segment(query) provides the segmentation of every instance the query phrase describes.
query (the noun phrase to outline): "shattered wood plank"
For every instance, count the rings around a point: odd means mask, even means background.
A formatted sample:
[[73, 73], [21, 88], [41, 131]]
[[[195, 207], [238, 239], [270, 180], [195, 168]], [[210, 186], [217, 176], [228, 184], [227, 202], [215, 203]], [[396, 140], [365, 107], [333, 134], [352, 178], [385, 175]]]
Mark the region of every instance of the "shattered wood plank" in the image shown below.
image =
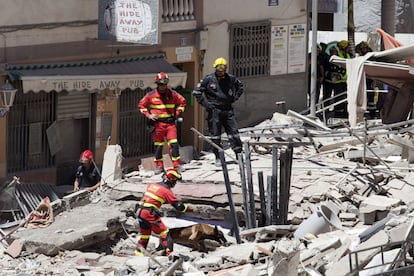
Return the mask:
[[287, 115], [290, 116], [295, 117], [300, 119], [306, 123], [320, 129], [328, 131], [331, 131], [331, 129], [325, 126], [322, 122], [318, 122], [300, 114], [295, 112], [291, 110], [288, 110]]
[[[336, 141], [332, 143], [326, 143], [322, 145], [319, 149], [320, 152], [330, 151], [335, 149], [342, 148], [345, 146], [356, 146], [362, 144], [362, 143], [359, 139], [355, 138], [351, 138], [353, 139], [349, 139], [340, 141]], [[373, 137], [369, 137], [367, 141], [367, 144], [373, 143], [374, 139]]]
[[270, 130], [279, 129], [294, 128], [295, 129], [303, 127], [303, 124], [293, 123], [291, 124], [274, 124], [262, 126], [258, 126], [245, 128], [239, 129], [239, 130], [240, 133], [253, 131]]
[[256, 247], [258, 251], [259, 251], [269, 256], [272, 256], [273, 254], [271, 251], [265, 248], [258, 245]]
[[296, 230], [298, 226], [296, 225], [269, 225], [271, 226], [267, 226], [255, 228], [244, 230], [240, 233], [242, 237], [255, 237], [258, 233], [261, 234], [265, 234], [267, 233], [279, 235], [284, 235], [296, 231]]
[[302, 260], [301, 264], [306, 267], [307, 266], [318, 260], [323, 258], [323, 257], [336, 251], [336, 248], [329, 248], [326, 250], [322, 251], [317, 254], [306, 260]]
[[[365, 158], [369, 158], [372, 160], [376, 160], [381, 161], [381, 159], [377, 157], [381, 156], [386, 157], [396, 155], [401, 155], [403, 149], [399, 146], [393, 145], [386, 145], [383, 147], [371, 147], [371, 150], [375, 153], [373, 153], [369, 151], [365, 151]], [[344, 153], [344, 158], [346, 159], [350, 159], [363, 158], [364, 156], [364, 150], [353, 150], [345, 152]]]
[[409, 140], [393, 134], [391, 134], [390, 136], [389, 134], [389, 139], [386, 141], [388, 142], [395, 145], [401, 146], [403, 149], [403, 158], [406, 158], [410, 164], [414, 162], [414, 144]]

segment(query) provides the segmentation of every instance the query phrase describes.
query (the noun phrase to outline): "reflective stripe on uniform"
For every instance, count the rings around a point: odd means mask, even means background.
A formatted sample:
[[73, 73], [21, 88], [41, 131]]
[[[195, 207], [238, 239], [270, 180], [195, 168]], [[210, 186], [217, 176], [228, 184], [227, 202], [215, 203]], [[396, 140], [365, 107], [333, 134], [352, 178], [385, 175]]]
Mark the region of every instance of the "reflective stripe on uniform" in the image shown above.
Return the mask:
[[157, 114], [157, 117], [161, 119], [170, 118], [174, 116], [175, 115], [171, 114], [167, 113], [169, 114]]
[[149, 240], [151, 235], [140, 235], [140, 239]]
[[161, 237], [168, 234], [169, 230], [170, 229], [167, 229], [158, 234], [159, 237]]
[[[152, 193], [147, 191], [146, 193], [145, 191], [144, 197], [147, 196], [161, 203], [162, 204], [166, 203], [164, 202], [166, 201], [162, 198]], [[146, 204], [150, 204], [145, 202], [144, 203], [144, 207], [145, 205]]]
[[176, 139], [171, 139], [166, 142], [169, 144], [176, 143], [179, 141]]
[[153, 104], [150, 104], [150, 108], [153, 109], [162, 109], [171, 108], [175, 108], [175, 104], [161, 104], [157, 105]]
[[152, 208], [157, 209], [155, 210], [159, 210], [159, 209], [155, 204], [147, 203], [142, 204], [143, 207]]

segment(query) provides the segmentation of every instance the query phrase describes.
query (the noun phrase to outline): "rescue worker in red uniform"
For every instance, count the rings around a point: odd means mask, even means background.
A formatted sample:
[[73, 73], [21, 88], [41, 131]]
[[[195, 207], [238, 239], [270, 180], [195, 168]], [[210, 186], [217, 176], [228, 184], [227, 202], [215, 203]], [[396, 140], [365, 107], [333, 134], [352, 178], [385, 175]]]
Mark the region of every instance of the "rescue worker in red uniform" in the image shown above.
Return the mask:
[[176, 209], [184, 213], [187, 212], [198, 212], [198, 209], [183, 203], [176, 197], [171, 189], [176, 185], [176, 182], [182, 178], [180, 173], [175, 168], [171, 168], [166, 171], [162, 182], [149, 184], [141, 201], [137, 206], [138, 210], [137, 213], [137, 217], [140, 227], [140, 238], [137, 244], [137, 247], [134, 255], [139, 256], [143, 255], [142, 248], [146, 249], [151, 233], [153, 232], [159, 236], [161, 245], [164, 249], [164, 254], [167, 256], [171, 254], [173, 250], [173, 242], [168, 229], [161, 219], [162, 214], [160, 212], [161, 205], [165, 203], [171, 204]]
[[[239, 135], [237, 123], [232, 105], [236, 101], [240, 98], [244, 90], [242, 82], [233, 75], [226, 72], [227, 68], [227, 61], [221, 57], [216, 59], [213, 65], [215, 72], [207, 75], [201, 82], [193, 92], [193, 94], [199, 104], [206, 108], [207, 114], [207, 120], [209, 132], [212, 137], [212, 141], [220, 147], [221, 141], [222, 127], [224, 127], [230, 142], [232, 148], [236, 155], [242, 151], [242, 143]], [[221, 162], [219, 158], [218, 150], [214, 147], [212, 148], [216, 158], [215, 162], [216, 166], [221, 166]]]
[[178, 140], [177, 139], [177, 130], [175, 122], [181, 116], [185, 109], [186, 105], [186, 101], [184, 97], [177, 92], [168, 88], [169, 77], [166, 73], [160, 72], [155, 79], [155, 83], [157, 84], [157, 88], [146, 94], [140, 101], [138, 105], [139, 111], [147, 117], [153, 125], [152, 138], [155, 148], [155, 173], [158, 174], [164, 172], [164, 165], [162, 153], [165, 139], [166, 137], [174, 168], [181, 172], [183, 169], [181, 165]]

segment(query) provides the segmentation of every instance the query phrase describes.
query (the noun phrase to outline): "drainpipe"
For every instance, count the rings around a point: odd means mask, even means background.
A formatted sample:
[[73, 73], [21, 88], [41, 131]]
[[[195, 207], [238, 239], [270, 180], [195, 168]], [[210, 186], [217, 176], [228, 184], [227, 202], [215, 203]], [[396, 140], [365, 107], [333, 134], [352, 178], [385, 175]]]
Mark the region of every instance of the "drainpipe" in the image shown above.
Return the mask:
[[381, 3], [381, 28], [386, 32], [392, 36], [394, 36], [396, 28], [395, 24], [396, 20], [395, 21], [396, 13], [396, 8], [395, 1], [386, 0], [382, 0]]
[[[311, 60], [311, 67], [310, 102], [310, 115], [315, 118], [316, 110], [316, 101], [315, 97], [317, 93], [316, 91], [317, 85], [316, 87], [317, 81], [317, 42], [318, 20], [318, 0], [314, 0], [313, 2], [312, 0], [312, 37]], [[308, 56], [307, 58], [307, 63], [308, 61]]]

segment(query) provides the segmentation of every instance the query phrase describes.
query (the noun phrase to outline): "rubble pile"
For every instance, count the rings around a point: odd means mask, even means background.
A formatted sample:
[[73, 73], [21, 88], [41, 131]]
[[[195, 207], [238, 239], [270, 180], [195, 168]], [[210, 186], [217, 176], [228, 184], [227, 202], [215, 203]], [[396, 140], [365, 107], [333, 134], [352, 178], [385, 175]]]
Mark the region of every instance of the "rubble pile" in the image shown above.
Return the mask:
[[[47, 227], [37, 228], [22, 227], [2, 241], [0, 268], [4, 275], [28, 274], [33, 275], [175, 275], [268, 275], [373, 275], [393, 271], [405, 276], [413, 272], [414, 208], [412, 193], [414, 183], [413, 162], [414, 145], [411, 141], [411, 121], [386, 126], [377, 121], [369, 121], [361, 127], [351, 129], [341, 122], [329, 128], [317, 120], [307, 118], [290, 111], [287, 115], [276, 113], [272, 118], [254, 127], [240, 130], [243, 141], [250, 145], [251, 172], [255, 205], [255, 217], [257, 224], [254, 228], [246, 221], [245, 196], [240, 178], [241, 170], [237, 162], [227, 162], [226, 167], [232, 187], [232, 194], [240, 228], [241, 243], [237, 242], [232, 226], [232, 218], [223, 178], [222, 168], [216, 168], [213, 154], [207, 154], [184, 165], [183, 181], [173, 189], [182, 200], [201, 208], [200, 214], [179, 217], [169, 206], [163, 206], [165, 223], [172, 229], [191, 226], [197, 223], [216, 224], [228, 241], [224, 244], [205, 240], [208, 250], [204, 252], [176, 243], [172, 257], [158, 256], [158, 238], [151, 237], [146, 257], [132, 256], [138, 237], [138, 226], [132, 211], [148, 183], [159, 180], [157, 176], [141, 167], [140, 171], [131, 173], [93, 193], [80, 191], [53, 202], [54, 220]], [[293, 146], [293, 154], [288, 198], [285, 199], [288, 211], [286, 225], [265, 223], [259, 219], [267, 215], [262, 208], [259, 185], [259, 172], [263, 173], [265, 179], [275, 171], [272, 165], [272, 148], [276, 145], [280, 147]]]

